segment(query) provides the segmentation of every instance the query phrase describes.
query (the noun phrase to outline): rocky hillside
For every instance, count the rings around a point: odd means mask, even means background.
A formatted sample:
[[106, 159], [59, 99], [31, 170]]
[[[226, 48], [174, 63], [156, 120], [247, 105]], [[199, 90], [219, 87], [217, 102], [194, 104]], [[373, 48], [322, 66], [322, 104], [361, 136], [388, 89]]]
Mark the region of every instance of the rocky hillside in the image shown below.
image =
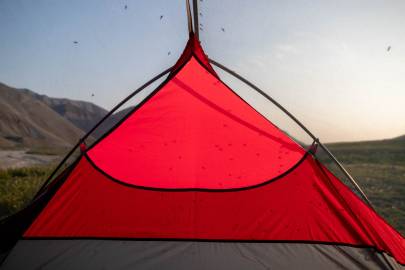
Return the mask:
[[[17, 89], [0, 83], [0, 148], [5, 149], [23, 148], [48, 149], [56, 147], [63, 148], [68, 148], [96, 124], [108, 111], [99, 106], [89, 102], [59, 98], [48, 97], [27, 89]], [[113, 126], [133, 108], [133, 107], [122, 110], [113, 115], [104, 122], [92, 135], [89, 142], [101, 136]]]
[[32, 146], [61, 147], [68, 147], [77, 141], [83, 134], [83, 130], [77, 127], [69, 120], [58, 113], [44, 102], [25, 92], [0, 83], [0, 147], [22, 147], [31, 148]]
[[45, 95], [41, 95], [34, 92], [26, 89], [19, 90], [27, 94], [44, 103], [60, 115], [65, 118], [71, 122], [77, 127], [86, 132], [98, 122], [107, 112], [106, 110], [92, 103], [83, 101], [72, 100], [64, 98], [52, 98]]

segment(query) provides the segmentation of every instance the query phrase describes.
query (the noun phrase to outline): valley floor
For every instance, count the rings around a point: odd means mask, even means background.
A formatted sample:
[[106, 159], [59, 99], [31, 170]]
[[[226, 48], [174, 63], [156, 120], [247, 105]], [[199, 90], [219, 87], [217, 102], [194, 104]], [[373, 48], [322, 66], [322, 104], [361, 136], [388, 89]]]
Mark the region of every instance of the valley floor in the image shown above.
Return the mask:
[[32, 153], [26, 150], [0, 150], [0, 169], [14, 168], [18, 168], [38, 166], [44, 166], [56, 162], [60, 157], [56, 155], [49, 155]]

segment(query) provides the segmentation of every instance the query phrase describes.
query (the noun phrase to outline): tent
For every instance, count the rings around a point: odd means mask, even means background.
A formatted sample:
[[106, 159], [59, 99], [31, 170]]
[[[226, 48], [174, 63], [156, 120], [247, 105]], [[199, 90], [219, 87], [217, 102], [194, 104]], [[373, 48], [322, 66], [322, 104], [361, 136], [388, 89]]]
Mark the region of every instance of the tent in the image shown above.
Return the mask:
[[42, 188], [30, 205], [0, 224], [2, 262], [1, 269], [405, 269], [405, 239], [324, 166], [316, 157], [316, 145], [322, 146], [317, 139], [309, 149], [303, 148], [241, 98], [220, 79], [200, 45], [197, 35], [190, 31], [190, 38], [181, 57], [169, 71], [168, 78], [110, 130], [88, 148], [81, 142], [81, 153], [75, 162]]

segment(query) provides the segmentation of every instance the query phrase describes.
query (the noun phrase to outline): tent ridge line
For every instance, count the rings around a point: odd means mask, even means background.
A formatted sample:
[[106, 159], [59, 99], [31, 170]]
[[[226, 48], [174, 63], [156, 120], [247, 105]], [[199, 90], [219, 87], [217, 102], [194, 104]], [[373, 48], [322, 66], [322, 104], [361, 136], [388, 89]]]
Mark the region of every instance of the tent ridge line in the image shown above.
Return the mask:
[[214, 193], [227, 192], [236, 192], [249, 190], [261, 187], [269, 184], [281, 179], [287, 175], [291, 173], [303, 163], [311, 153], [309, 149], [294, 165], [284, 172], [270, 179], [255, 185], [237, 188], [220, 189], [210, 188], [163, 188], [142, 186], [128, 183], [118, 179], [112, 176], [96, 165], [92, 159], [85, 152], [83, 155], [84, 157], [89, 163], [93, 168], [113, 182], [132, 188], [160, 192], [210, 192]]
[[[112, 127], [97, 140], [89, 147], [87, 148], [85, 152], [88, 152], [123, 123], [128, 117], [135, 113], [138, 109], [158, 92], [173, 78], [179, 73], [182, 69], [193, 57], [205, 69], [212, 74], [205, 66], [200, 60], [197, 55], [193, 52], [182, 64], [175, 69], [175, 65], [167, 69], [150, 80], [132, 93], [119, 103], [116, 107], [115, 111], [133, 97], [140, 92], [149, 85], [169, 72], [171, 72], [168, 77], [147, 96]], [[100, 120], [97, 127], [92, 128], [89, 132], [88, 131], [89, 135], [110, 116], [114, 113], [113, 112], [106, 115], [104, 120]], [[82, 137], [81, 141], [84, 139]]]
[[268, 100], [281, 110], [297, 124], [317, 143], [327, 154], [336, 164], [354, 186], [356, 190], [360, 193], [361, 197], [365, 200], [369, 207], [375, 211], [375, 209], [370, 201], [364, 192], [355, 180], [337, 159], [329, 150], [315, 135], [290, 112], [274, 99], [262, 90], [252, 83], [234, 71], [228, 68], [214, 60], [209, 57], [209, 62], [221, 69], [238, 79], [249, 86]]
[[[281, 130], [278, 126], [273, 123], [265, 116], [249, 103], [244, 99], [235, 91], [222, 80], [218, 77], [218, 80], [230, 91], [236, 96], [243, 102], [258, 114], [265, 120], [270, 124], [275, 127], [283, 133], [285, 133], [285, 132]], [[307, 151], [314, 155], [316, 151], [314, 151], [314, 147], [312, 147], [318, 143], [318, 141], [316, 138], [311, 145], [305, 150]], [[197, 60], [205, 69], [205, 66], [197, 59]], [[293, 138], [292, 140], [299, 145]], [[209, 71], [208, 69], [205, 70]]]
[[[170, 82], [172, 78], [176, 76], [181, 69], [185, 66], [194, 55], [195, 54], [191, 54], [189, 58], [182, 63], [176, 70], [173, 66], [167, 69], [163, 72], [159, 74], [160, 77], [156, 77], [152, 79], [136, 90], [140, 89], [137, 93], [138, 93], [152, 83], [164, 75], [169, 72], [171, 72], [167, 78], [158, 86], [145, 98], [131, 110], [111, 128], [105, 133], [85, 151], [86, 153], [96, 146], [100, 142], [106, 137], [110, 134], [116, 129], [127, 119], [132, 115], [139, 109], [150, 99], [162, 89], [166, 84]], [[127, 97], [124, 102], [119, 103], [122, 105], [127, 101], [133, 97], [134, 95]]]

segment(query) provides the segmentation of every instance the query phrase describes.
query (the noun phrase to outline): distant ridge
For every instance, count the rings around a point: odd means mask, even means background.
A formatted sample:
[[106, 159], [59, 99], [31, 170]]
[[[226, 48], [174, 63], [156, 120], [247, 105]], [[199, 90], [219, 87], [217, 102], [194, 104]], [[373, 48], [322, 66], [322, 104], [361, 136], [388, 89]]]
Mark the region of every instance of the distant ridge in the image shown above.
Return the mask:
[[27, 93], [0, 83], [0, 146], [5, 147], [24, 147], [28, 148], [37, 147], [55, 147], [64, 148], [69, 147], [79, 139], [83, 135], [83, 131], [77, 127], [71, 122], [56, 112], [45, 103], [39, 100]]
[[45, 95], [41, 95], [27, 89], [18, 90], [29, 95], [43, 102], [59, 114], [73, 123], [77, 127], [86, 132], [92, 127], [106, 114], [107, 114], [107, 110], [90, 102], [74, 100], [63, 98], [52, 98]]
[[[75, 100], [64, 98], [55, 98], [39, 94], [31, 90], [15, 88], [2, 83], [0, 83], [0, 124], [0, 148], [5, 148], [9, 149], [18, 148], [70, 148], [81, 137], [87, 132], [109, 112], [105, 109], [90, 102]], [[130, 111], [134, 107], [131, 107], [117, 112], [111, 116], [97, 129], [93, 133], [89, 139], [90, 141], [102, 135]]]

